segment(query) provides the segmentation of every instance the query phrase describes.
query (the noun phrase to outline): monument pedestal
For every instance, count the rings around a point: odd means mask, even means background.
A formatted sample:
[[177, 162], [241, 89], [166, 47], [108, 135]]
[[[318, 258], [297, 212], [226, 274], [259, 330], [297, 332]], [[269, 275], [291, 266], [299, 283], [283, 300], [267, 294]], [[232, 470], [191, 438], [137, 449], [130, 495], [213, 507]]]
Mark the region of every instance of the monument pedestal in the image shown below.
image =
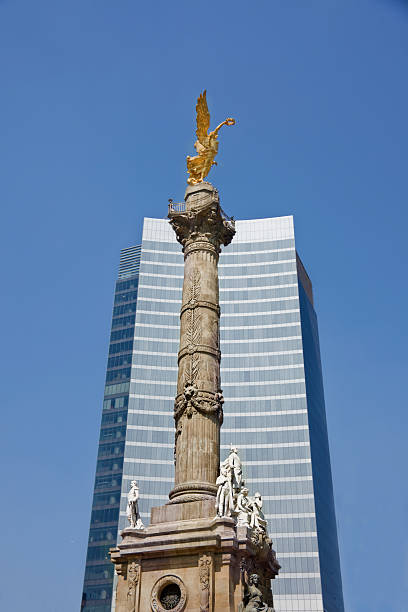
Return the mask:
[[[144, 530], [128, 528], [123, 530], [121, 544], [111, 551], [111, 559], [115, 565], [118, 578], [116, 605], [116, 612], [164, 612], [169, 609], [175, 612], [237, 612], [242, 601], [249, 573], [257, 573], [260, 578], [260, 587], [263, 593], [264, 601], [273, 606], [270, 580], [275, 577], [279, 568], [273, 551], [267, 542], [256, 542], [251, 528], [237, 526], [233, 518], [215, 517], [215, 503], [211, 500], [170, 505], [152, 509], [151, 524]], [[188, 514], [205, 516], [182, 519]]]

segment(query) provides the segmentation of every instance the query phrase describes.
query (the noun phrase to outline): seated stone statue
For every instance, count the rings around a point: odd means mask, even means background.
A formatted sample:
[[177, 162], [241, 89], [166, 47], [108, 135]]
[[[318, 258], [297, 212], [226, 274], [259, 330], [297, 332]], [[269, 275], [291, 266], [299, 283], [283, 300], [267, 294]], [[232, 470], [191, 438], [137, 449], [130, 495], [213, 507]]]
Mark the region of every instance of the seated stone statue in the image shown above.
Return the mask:
[[259, 576], [256, 574], [252, 574], [249, 578], [249, 584], [245, 586], [245, 590], [243, 602], [239, 605], [238, 612], [274, 612], [274, 609], [268, 606], [264, 601], [262, 592], [259, 587]]
[[237, 521], [239, 526], [250, 526], [251, 510], [251, 503], [248, 496], [248, 489], [245, 487], [243, 487], [238, 495], [237, 500], [236, 506], [235, 510], [238, 515], [238, 519]]
[[257, 491], [254, 496], [249, 498], [250, 510], [251, 510], [250, 521], [250, 528], [257, 528], [266, 531], [267, 526], [267, 522], [263, 513], [262, 508], [263, 504], [261, 494]]

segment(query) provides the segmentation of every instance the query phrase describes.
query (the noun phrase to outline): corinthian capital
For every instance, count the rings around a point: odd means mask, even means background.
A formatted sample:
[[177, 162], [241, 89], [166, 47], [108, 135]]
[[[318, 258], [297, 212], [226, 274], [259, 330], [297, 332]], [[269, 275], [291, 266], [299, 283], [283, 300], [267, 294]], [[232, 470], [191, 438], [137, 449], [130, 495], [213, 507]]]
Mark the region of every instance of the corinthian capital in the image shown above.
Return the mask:
[[168, 216], [171, 224], [176, 234], [177, 239], [182, 245], [184, 251], [196, 248], [215, 250], [218, 254], [221, 244], [225, 246], [230, 243], [235, 233], [235, 224], [232, 218], [227, 217], [220, 207], [218, 192], [210, 183], [200, 183], [200, 184], [188, 187], [185, 196], [185, 203], [179, 204], [170, 203]]

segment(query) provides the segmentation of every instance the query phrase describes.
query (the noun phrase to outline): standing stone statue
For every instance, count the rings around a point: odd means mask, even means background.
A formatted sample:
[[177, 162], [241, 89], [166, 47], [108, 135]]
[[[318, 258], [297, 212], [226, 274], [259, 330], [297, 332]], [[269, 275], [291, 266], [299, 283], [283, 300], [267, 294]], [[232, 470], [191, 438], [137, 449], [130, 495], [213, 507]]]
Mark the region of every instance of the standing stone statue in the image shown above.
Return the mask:
[[231, 446], [230, 453], [226, 461], [227, 461], [231, 471], [232, 481], [232, 485], [233, 489], [237, 492], [240, 490], [243, 483], [242, 480], [242, 468], [241, 461], [238, 454], [238, 448]]
[[220, 474], [216, 480], [216, 484], [218, 487], [216, 502], [217, 515], [221, 517], [225, 516], [230, 517], [233, 509], [233, 496], [230, 473], [224, 463], [220, 466]]
[[128, 502], [126, 512], [129, 523], [131, 528], [140, 529], [144, 528], [140, 515], [138, 507], [139, 489], [137, 483], [134, 479], [131, 483], [131, 487], [128, 496]]
[[231, 446], [229, 454], [220, 466], [220, 474], [215, 482], [218, 487], [216, 505], [217, 511], [217, 515], [221, 517], [224, 516], [230, 517], [236, 510], [235, 506], [237, 498], [244, 483], [242, 479], [242, 465], [239, 457], [237, 448]]

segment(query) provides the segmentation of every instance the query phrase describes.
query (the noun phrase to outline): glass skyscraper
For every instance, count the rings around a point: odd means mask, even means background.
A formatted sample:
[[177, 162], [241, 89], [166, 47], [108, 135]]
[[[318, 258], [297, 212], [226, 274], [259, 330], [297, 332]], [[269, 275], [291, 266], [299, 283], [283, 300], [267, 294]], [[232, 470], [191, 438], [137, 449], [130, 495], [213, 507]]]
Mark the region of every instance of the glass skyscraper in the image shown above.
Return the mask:
[[[222, 251], [219, 266], [221, 317], [221, 371], [224, 396], [224, 424], [221, 430], [221, 459], [226, 455], [231, 443], [237, 446], [244, 466], [246, 482], [252, 492], [261, 491], [269, 528], [282, 570], [272, 585], [276, 612], [344, 612], [318, 335], [311, 282], [296, 252], [293, 217], [236, 221], [236, 235], [232, 243]], [[112, 599], [114, 576], [107, 552], [127, 523], [125, 513], [130, 480], [137, 479], [140, 489], [140, 511], [145, 524], [149, 522], [150, 506], [166, 504], [173, 481], [174, 469], [173, 458], [174, 436], [173, 406], [177, 379], [177, 354], [179, 346], [179, 317], [183, 276], [183, 256], [172, 229], [166, 220], [145, 218], [141, 245], [122, 251], [115, 298], [89, 540], [82, 607], [88, 612], [109, 612], [114, 606]]]

